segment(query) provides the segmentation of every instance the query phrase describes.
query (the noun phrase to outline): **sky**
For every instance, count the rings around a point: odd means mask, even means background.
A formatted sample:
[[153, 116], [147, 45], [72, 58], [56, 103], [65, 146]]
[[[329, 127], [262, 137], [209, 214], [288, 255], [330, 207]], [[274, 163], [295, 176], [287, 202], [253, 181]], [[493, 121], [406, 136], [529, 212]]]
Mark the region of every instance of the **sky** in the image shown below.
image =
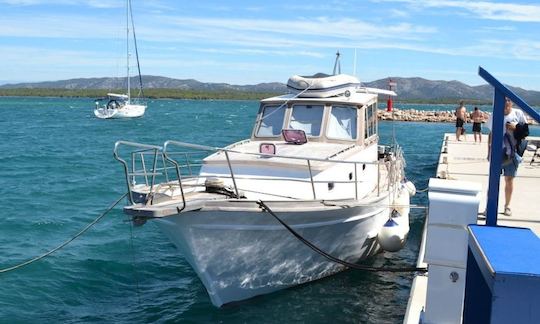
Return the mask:
[[[336, 50], [341, 53], [341, 72], [357, 75], [362, 82], [391, 77], [420, 77], [432, 80], [456, 80], [471, 85], [486, 84], [478, 75], [478, 67], [482, 66], [503, 83], [540, 92], [540, 1], [380, 0], [312, 0], [232, 1], [132, 0], [133, 12], [142, 74], [184, 79], [195, 79], [202, 82], [222, 82], [239, 85], [266, 82], [286, 82], [290, 75], [309, 75], [319, 72], [332, 73]], [[49, 81], [79, 78], [125, 76], [125, 0], [0, 0], [0, 83]]]

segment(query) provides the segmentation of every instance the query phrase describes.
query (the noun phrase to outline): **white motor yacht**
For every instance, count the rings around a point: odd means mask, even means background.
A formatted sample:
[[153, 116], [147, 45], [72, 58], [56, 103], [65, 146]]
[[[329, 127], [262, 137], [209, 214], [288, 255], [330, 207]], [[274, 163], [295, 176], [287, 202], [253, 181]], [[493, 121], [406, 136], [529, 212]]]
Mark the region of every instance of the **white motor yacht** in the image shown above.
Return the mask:
[[[331, 261], [302, 242], [291, 231], [329, 255], [351, 263], [363, 260], [385, 249], [395, 251], [402, 247], [409, 229], [409, 198], [414, 192], [410, 183], [406, 183], [402, 151], [397, 144], [386, 146], [379, 145], [377, 110], [377, 93], [396, 94], [390, 91], [357, 87], [351, 90], [350, 82], [346, 82], [342, 92], [336, 92], [336, 85], [329, 84], [333, 91], [322, 97], [320, 87], [315, 96], [288, 94], [262, 100], [250, 138], [222, 148], [211, 147], [168, 140], [162, 147], [121, 141], [116, 143], [114, 154], [124, 167], [130, 203], [124, 210], [138, 224], [153, 221], [176, 246], [195, 271], [206, 288], [213, 304], [219, 306], [315, 280], [346, 269], [343, 265]], [[278, 221], [273, 215], [288, 225], [289, 229]]]

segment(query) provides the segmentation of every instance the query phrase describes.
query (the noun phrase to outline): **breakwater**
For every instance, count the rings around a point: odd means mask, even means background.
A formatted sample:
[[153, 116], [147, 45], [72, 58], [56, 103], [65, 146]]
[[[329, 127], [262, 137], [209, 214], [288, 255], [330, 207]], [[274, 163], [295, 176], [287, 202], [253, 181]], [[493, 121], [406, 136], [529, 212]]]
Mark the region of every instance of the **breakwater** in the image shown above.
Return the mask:
[[[430, 111], [411, 109], [402, 110], [400, 109], [394, 108], [393, 111], [389, 112], [385, 110], [378, 110], [378, 118], [381, 120], [409, 121], [420, 122], [455, 122], [456, 118], [453, 111]], [[486, 114], [486, 120], [489, 115]]]
[[[406, 109], [402, 110], [400, 109], [394, 108], [392, 112], [380, 109], [378, 111], [378, 118], [381, 120], [410, 121], [413, 122], [442, 122], [455, 123], [456, 119], [454, 111], [446, 110], [434, 110], [430, 111], [413, 109]], [[489, 118], [490, 114], [483, 111], [484, 118], [484, 122]], [[535, 121], [527, 117], [529, 124], [537, 124]], [[470, 115], [467, 122], [472, 124], [472, 119]]]

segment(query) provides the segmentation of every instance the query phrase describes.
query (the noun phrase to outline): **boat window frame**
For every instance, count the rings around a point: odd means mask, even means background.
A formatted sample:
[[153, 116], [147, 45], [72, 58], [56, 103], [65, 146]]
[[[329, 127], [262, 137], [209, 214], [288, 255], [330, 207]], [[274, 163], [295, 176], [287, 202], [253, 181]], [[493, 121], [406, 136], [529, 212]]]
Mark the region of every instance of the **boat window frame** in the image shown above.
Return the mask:
[[[327, 139], [341, 141], [356, 142], [359, 140], [360, 128], [359, 117], [360, 115], [359, 110], [357, 105], [348, 105], [344, 103], [340, 103], [333, 105], [333, 104], [329, 106], [328, 114], [326, 122], [326, 127], [325, 134]], [[354, 109], [355, 113], [354, 123], [356, 123], [355, 132], [355, 137], [349, 138], [345, 138], [333, 137], [329, 135], [330, 128], [331, 118], [334, 107]]]
[[364, 124], [364, 139], [369, 139], [369, 138], [378, 134], [378, 119], [377, 112], [378, 110], [376, 101], [374, 101], [365, 105]]
[[307, 138], [316, 138], [318, 139], [323, 137], [325, 133], [326, 116], [326, 112], [328, 105], [324, 103], [307, 103], [303, 102], [301, 103], [294, 103], [289, 107], [290, 111], [288, 115], [288, 119], [286, 124], [288, 129], [301, 129], [299, 128], [294, 128], [290, 125], [293, 119], [294, 110], [295, 106], [314, 106], [321, 107], [321, 111], [319, 125], [319, 131], [318, 135], [313, 135], [309, 134], [304, 130], [306, 134]]
[[[261, 106], [258, 115], [258, 119], [257, 123], [255, 127], [253, 136], [256, 138], [277, 138], [281, 137], [282, 133], [281, 132], [285, 124], [288, 120], [287, 116], [288, 114], [287, 109], [289, 109], [288, 105], [283, 106], [283, 104], [273, 103], [269, 103]], [[282, 110], [282, 120], [281, 127], [278, 132], [278, 133], [274, 135], [260, 134], [259, 133], [264, 120], [264, 113], [267, 107], [275, 107], [280, 110]], [[275, 114], [272, 112], [268, 114]]]

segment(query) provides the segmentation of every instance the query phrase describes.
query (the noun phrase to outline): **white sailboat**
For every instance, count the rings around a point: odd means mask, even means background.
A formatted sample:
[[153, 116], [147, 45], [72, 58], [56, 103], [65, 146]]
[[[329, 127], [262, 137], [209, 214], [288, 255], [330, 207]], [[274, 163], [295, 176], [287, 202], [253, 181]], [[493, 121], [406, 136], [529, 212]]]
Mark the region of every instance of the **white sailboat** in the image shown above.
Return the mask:
[[409, 229], [409, 197], [415, 192], [413, 184], [405, 180], [403, 153], [398, 145], [384, 146], [378, 144], [377, 98], [379, 93], [396, 94], [392, 91], [360, 87], [357, 78], [337, 75], [333, 78], [293, 77], [288, 84], [296, 86], [297, 95], [287, 94], [262, 100], [251, 137], [223, 148], [218, 148], [173, 141], [168, 141], [159, 146], [120, 141], [115, 144], [114, 157], [123, 164], [130, 204], [123, 209], [139, 225], [152, 220], [176, 246], [198, 275], [207, 290], [212, 303], [218, 306], [315, 280], [346, 269], [343, 265], [330, 261], [308, 247], [271, 216], [276, 215], [307, 241], [333, 256], [348, 262], [358, 262], [382, 250], [395, 251], [402, 247]]
[[[126, 73], [127, 93], [125, 94], [108, 93], [106, 97], [101, 99], [96, 100], [95, 105], [94, 113], [96, 117], [103, 119], [130, 118], [140, 117], [143, 116], [147, 107], [146, 103], [140, 99], [143, 95], [142, 80], [139, 61], [136, 38], [131, 4], [131, 0], [126, 0]], [[133, 99], [131, 95], [130, 64], [130, 36], [133, 35], [133, 46], [135, 50], [137, 65], [139, 85], [139, 94], [137, 98]]]

